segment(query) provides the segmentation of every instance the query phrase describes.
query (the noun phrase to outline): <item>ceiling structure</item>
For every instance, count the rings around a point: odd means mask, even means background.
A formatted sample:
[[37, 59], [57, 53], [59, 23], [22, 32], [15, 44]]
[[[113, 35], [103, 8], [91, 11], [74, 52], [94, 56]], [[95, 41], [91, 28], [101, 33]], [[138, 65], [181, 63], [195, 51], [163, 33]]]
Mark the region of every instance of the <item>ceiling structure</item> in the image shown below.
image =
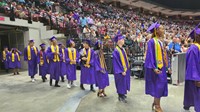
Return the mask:
[[103, 0], [108, 3], [113, 2], [120, 2], [121, 4], [133, 7], [140, 8], [144, 8], [142, 9], [147, 10], [151, 12], [160, 13], [167, 16], [174, 16], [178, 15], [183, 16], [188, 16], [193, 17], [200, 16], [200, 11], [189, 11], [177, 10], [164, 7], [163, 7], [159, 5], [148, 2], [141, 0]]

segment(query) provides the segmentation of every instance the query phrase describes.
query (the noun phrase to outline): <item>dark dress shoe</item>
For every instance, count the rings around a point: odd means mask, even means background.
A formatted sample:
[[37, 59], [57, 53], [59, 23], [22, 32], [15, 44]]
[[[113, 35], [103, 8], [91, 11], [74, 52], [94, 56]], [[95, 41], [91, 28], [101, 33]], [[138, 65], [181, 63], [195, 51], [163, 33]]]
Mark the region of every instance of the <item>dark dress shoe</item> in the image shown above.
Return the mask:
[[62, 87], [59, 85], [55, 85], [55, 87]]
[[84, 87], [82, 83], [80, 86], [80, 87], [83, 91], [84, 90], [86, 89]]

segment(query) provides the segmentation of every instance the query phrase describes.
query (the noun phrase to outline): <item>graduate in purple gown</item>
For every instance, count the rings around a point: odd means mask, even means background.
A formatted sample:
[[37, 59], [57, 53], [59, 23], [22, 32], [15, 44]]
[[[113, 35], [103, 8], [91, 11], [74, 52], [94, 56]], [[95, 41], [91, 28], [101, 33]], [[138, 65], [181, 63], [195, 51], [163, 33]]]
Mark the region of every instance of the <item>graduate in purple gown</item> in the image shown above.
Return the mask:
[[38, 58], [37, 54], [38, 56], [38, 51], [37, 47], [34, 46], [34, 40], [30, 40], [28, 45], [24, 50], [24, 60], [27, 61], [28, 61], [28, 73], [32, 80], [32, 82], [35, 82], [34, 76], [38, 73], [38, 69], [37, 65], [38, 59], [36, 58]]
[[168, 96], [168, 87], [166, 70], [166, 64], [164, 60], [163, 45], [161, 41], [164, 36], [164, 30], [163, 26], [157, 23], [158, 22], [154, 23], [149, 27], [147, 31], [152, 33], [152, 39], [149, 40], [147, 45], [147, 49], [145, 63], [145, 93], [154, 97], [154, 101], [151, 108], [157, 112], [163, 112], [161, 107], [160, 105], [160, 101], [161, 97], [165, 97]]
[[66, 56], [66, 69], [68, 84], [67, 86], [70, 90], [71, 86], [77, 86], [74, 82], [76, 79], [76, 66], [79, 60], [79, 53], [75, 48], [75, 43], [74, 41], [70, 39], [70, 40], [67, 41], [67, 45], [68, 47], [65, 52]]
[[62, 56], [61, 55], [59, 52], [59, 45], [58, 47], [56, 37], [52, 36], [54, 37], [50, 38], [50, 40], [52, 43], [50, 47], [48, 47], [47, 52], [47, 56], [49, 60], [49, 65], [50, 81], [50, 86], [52, 86], [52, 81], [55, 80], [55, 87], [60, 87], [60, 85], [58, 85], [61, 72], [60, 69], [60, 60]]
[[9, 72], [9, 54], [8, 56], [9, 51], [7, 46], [5, 46], [3, 51], [2, 54], [2, 62], [4, 63], [4, 67], [7, 73]]
[[126, 97], [127, 91], [130, 91], [130, 66], [129, 62], [125, 49], [123, 48], [124, 42], [124, 38], [125, 38], [120, 32], [120, 30], [117, 35], [116, 35], [114, 39], [116, 43], [117, 44], [115, 49], [114, 50], [112, 56], [113, 54], [113, 68], [114, 72], [115, 84], [117, 90], [118, 96], [119, 94], [118, 100], [123, 102], [126, 103], [127, 103], [127, 99], [126, 101], [127, 95]]
[[60, 60], [60, 67], [61, 71], [60, 78], [61, 76], [61, 81], [64, 82], [64, 77], [66, 74], [66, 62], [65, 57], [66, 59], [65, 48], [66, 50], [65, 46], [61, 43], [58, 44], [60, 50], [61, 51], [59, 51], [61, 56], [62, 56]]
[[105, 92], [106, 85], [107, 86], [109, 86], [109, 81], [107, 68], [104, 55], [102, 42], [99, 40], [98, 40], [95, 45], [95, 49], [94, 58], [95, 72], [96, 86], [99, 87], [99, 93], [98, 91], [97, 96], [102, 97], [103, 97], [107, 96]]
[[90, 88], [91, 91], [95, 92], [94, 87], [93, 89], [93, 84], [95, 84], [95, 80], [94, 67], [94, 56], [93, 58], [94, 53], [93, 49], [90, 48], [91, 42], [90, 40], [84, 40], [83, 42], [83, 46], [84, 48], [80, 51], [81, 67], [81, 76], [80, 80], [81, 84], [80, 86], [82, 90], [86, 90], [85, 89], [83, 85], [84, 84], [89, 84], [91, 85]]
[[43, 42], [42, 44], [40, 44], [41, 49], [38, 54], [38, 58], [39, 70], [39, 74], [41, 77], [44, 83], [47, 79], [46, 76], [48, 69], [47, 54], [45, 48], [46, 50], [46, 46]]
[[19, 74], [19, 70], [21, 67], [20, 59], [20, 55], [22, 54], [18, 49], [14, 48], [12, 48], [10, 53], [9, 54], [10, 59], [9, 64], [9, 68], [13, 69], [14, 75]]
[[194, 106], [194, 108], [196, 112], [200, 112], [200, 30], [199, 25], [191, 32], [189, 37], [191, 37], [194, 41], [195, 42], [191, 45], [186, 54], [186, 69], [185, 84], [184, 101], [184, 109], [188, 111], [191, 106]]

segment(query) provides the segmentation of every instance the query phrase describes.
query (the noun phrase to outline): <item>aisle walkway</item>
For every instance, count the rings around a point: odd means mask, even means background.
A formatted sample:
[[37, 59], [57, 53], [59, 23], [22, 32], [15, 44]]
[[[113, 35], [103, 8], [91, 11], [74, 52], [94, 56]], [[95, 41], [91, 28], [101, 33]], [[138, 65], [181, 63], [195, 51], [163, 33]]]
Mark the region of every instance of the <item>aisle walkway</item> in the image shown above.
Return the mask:
[[[89, 92], [89, 86], [86, 86], [86, 91], [82, 91], [79, 87], [75, 87], [69, 90], [66, 86], [66, 82], [60, 83], [61, 87], [60, 88], [50, 87], [48, 82], [43, 83], [38, 75], [36, 77], [37, 81], [34, 83], [32, 83], [27, 75], [27, 71], [21, 73], [21, 75], [12, 76], [11, 74], [4, 75], [0, 75], [0, 112], [76, 112], [134, 112], [151, 112], [151, 108], [152, 98], [144, 94], [144, 81], [132, 78], [131, 88], [133, 89], [128, 94], [128, 103], [126, 104], [119, 102], [118, 103], [113, 77], [114, 76], [110, 75], [110, 80], [111, 84], [106, 90], [108, 97], [106, 98], [97, 98], [96, 93]], [[177, 86], [169, 85], [169, 98], [163, 98], [161, 103], [163, 108], [164, 112], [184, 112], [182, 109], [183, 96], [184, 86]], [[78, 76], [78, 80], [75, 84], [79, 85], [79, 75]]]

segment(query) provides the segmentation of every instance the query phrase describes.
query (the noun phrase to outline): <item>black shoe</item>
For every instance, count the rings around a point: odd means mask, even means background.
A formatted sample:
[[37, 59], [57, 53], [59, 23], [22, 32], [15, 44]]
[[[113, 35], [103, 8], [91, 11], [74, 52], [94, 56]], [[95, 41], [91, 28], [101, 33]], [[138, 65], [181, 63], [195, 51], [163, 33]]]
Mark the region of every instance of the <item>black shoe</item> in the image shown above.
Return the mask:
[[44, 76], [45, 80], [47, 80], [46, 75], [45, 78]]
[[95, 93], [96, 91], [93, 89], [89, 90]]
[[46, 81], [45, 78], [42, 78], [42, 81], [45, 82]]
[[19, 72], [16, 73], [19, 75]]
[[123, 99], [122, 97], [118, 97], [118, 99], [120, 102], [124, 100]]
[[61, 82], [65, 82], [63, 75], [61, 78]]
[[80, 86], [80, 87], [83, 91], [84, 90], [86, 89], [84, 87], [82, 83]]
[[90, 86], [90, 91], [95, 92], [96, 92], [94, 89], [93, 85]]
[[52, 79], [50, 79], [50, 86], [52, 86]]
[[126, 99], [128, 97], [125, 95], [123, 95], [123, 98]]
[[55, 83], [55, 87], [60, 87], [60, 85], [58, 85], [58, 82], [60, 81], [56, 81]]
[[57, 84], [57, 85], [54, 86], [56, 87], [61, 87], [61, 86]]
[[184, 108], [183, 106], [184, 110], [189, 110], [190, 107], [188, 107], [184, 106]]
[[127, 100], [124, 98], [122, 98], [122, 102], [125, 103], [127, 103]]

